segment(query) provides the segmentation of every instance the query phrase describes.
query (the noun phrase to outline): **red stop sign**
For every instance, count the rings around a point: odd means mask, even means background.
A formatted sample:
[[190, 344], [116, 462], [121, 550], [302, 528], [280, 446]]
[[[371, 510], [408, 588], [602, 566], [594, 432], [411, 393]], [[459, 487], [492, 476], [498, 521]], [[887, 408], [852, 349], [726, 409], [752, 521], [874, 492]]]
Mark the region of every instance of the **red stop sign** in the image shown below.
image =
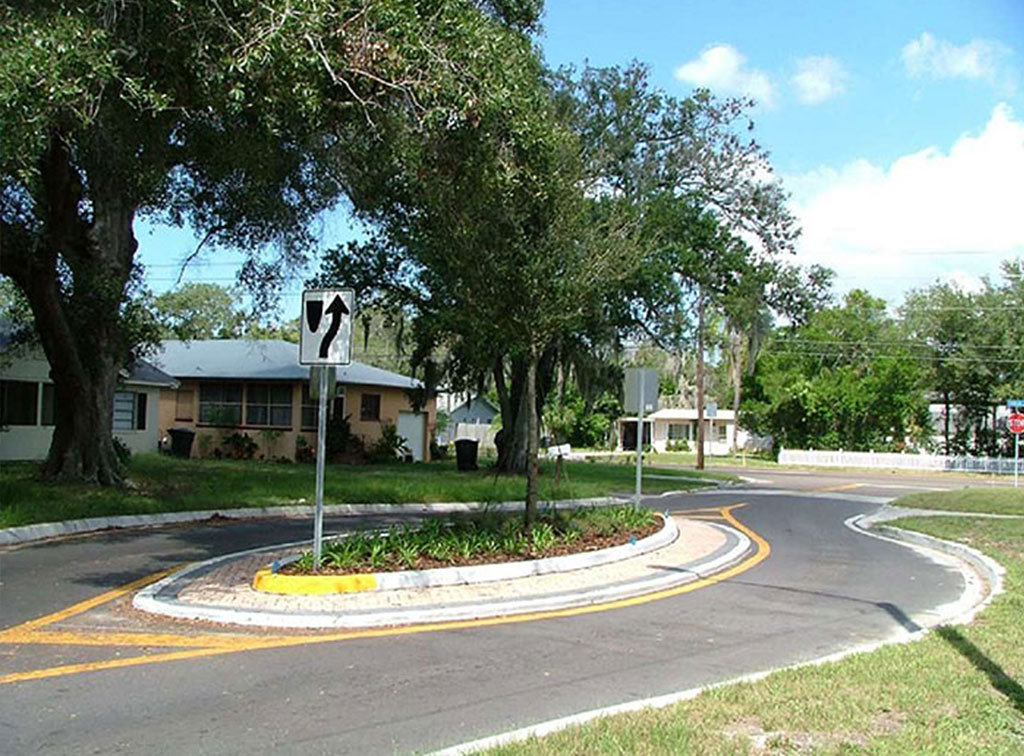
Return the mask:
[[1011, 413], [1007, 420], [1007, 426], [1010, 432], [1016, 434], [1024, 433], [1024, 414], [1018, 413]]

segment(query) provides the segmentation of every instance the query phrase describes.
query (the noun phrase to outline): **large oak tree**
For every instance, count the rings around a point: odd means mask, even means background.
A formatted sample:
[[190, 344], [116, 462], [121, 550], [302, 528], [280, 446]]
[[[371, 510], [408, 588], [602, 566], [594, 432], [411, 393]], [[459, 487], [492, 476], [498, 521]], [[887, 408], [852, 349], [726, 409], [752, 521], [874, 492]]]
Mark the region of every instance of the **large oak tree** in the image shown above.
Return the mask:
[[[114, 485], [124, 478], [112, 446], [110, 419], [115, 382], [136, 341], [123, 322], [138, 249], [132, 223], [143, 215], [194, 228], [210, 243], [255, 252], [270, 246], [288, 262], [301, 259], [308, 244], [308, 221], [347, 193], [354, 202], [388, 202], [388, 193], [359, 196], [375, 166], [350, 157], [368, 143], [387, 145], [392, 118], [417, 125], [411, 132], [425, 134], [470, 126], [480, 105], [501, 94], [502, 65], [533, 51], [521, 31], [535, 25], [540, 4], [535, 0], [239, 0], [219, 3], [28, 0], [7, 3], [0, 12], [0, 165], [0, 273], [14, 281], [29, 302], [56, 389], [56, 424], [44, 474]], [[251, 281], [261, 279], [256, 257], [244, 272]]]

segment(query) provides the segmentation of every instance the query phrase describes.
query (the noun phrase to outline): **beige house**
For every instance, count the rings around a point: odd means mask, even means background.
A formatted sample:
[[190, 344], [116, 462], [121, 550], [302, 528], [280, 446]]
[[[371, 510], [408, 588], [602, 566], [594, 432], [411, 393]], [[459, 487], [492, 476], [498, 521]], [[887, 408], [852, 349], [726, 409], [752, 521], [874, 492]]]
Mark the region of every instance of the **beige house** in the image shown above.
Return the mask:
[[[298, 345], [280, 340], [208, 340], [190, 342], [165, 340], [153, 362], [179, 381], [179, 388], [160, 391], [159, 425], [165, 435], [172, 428], [187, 428], [196, 432], [191, 454], [199, 457], [213, 455], [228, 434], [238, 432], [248, 436], [258, 445], [257, 456], [295, 458], [297, 446], [316, 447], [318, 403], [309, 396], [309, 367], [298, 364]], [[332, 410], [348, 416], [351, 430], [369, 446], [380, 437], [383, 425], [393, 423], [405, 440], [414, 461], [429, 461], [429, 440], [436, 424], [435, 400], [431, 399], [421, 411], [414, 411], [409, 392], [423, 388], [418, 380], [356, 362], [336, 370], [338, 387]]]
[[[55, 393], [49, 364], [40, 348], [31, 346], [19, 346], [5, 349], [0, 359], [0, 461], [45, 459], [51, 444], [55, 419]], [[114, 396], [112, 424], [113, 435], [135, 453], [157, 452], [160, 435], [158, 415], [159, 392], [172, 389], [178, 384], [174, 379], [142, 360], [136, 360], [131, 368], [120, 371], [120, 381]]]

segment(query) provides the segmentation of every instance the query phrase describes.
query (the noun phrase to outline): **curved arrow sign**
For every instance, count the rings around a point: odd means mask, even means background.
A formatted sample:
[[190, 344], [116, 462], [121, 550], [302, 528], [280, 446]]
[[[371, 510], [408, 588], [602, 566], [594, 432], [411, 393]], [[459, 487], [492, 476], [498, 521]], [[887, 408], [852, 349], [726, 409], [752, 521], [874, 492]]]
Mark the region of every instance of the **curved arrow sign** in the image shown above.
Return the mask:
[[299, 363], [306, 365], [348, 365], [351, 361], [352, 318], [354, 311], [354, 291], [350, 289], [326, 289], [322, 290], [308, 290], [303, 293], [303, 303], [301, 317], [300, 356]]

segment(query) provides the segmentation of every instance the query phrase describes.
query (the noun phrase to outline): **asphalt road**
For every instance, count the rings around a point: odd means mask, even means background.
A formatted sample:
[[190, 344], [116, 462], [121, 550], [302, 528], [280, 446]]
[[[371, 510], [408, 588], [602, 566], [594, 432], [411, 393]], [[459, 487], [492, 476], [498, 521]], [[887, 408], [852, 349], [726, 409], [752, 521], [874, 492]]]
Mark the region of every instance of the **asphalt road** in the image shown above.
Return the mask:
[[[663, 694], [811, 658], [884, 637], [911, 623], [910, 616], [956, 598], [962, 589], [961, 577], [903, 547], [858, 535], [842, 525], [847, 516], [876, 509], [876, 504], [840, 498], [845, 495], [894, 496], [906, 491], [885, 486], [952, 487], [930, 478], [838, 475], [774, 475], [752, 470], [745, 473], [765, 482], [751, 489], [657, 499], [657, 507], [676, 510], [746, 503], [733, 514], [771, 544], [770, 557], [737, 577], [687, 594], [630, 607], [577, 616], [221, 654], [0, 684], [0, 751], [7, 753], [360, 753], [422, 752], [541, 721], [632, 699]], [[104, 534], [0, 551], [0, 628], [9, 628], [168, 567], [258, 545], [308, 538], [308, 522], [275, 521], [220, 524]], [[167, 651], [99, 645], [0, 645], [0, 674]], [[73, 623], [101, 631], [141, 623], [121, 601], [75, 617]], [[329, 520], [327, 530], [379, 524], [380, 519]], [[179, 623], [171, 628], [186, 635], [191, 629]]]

